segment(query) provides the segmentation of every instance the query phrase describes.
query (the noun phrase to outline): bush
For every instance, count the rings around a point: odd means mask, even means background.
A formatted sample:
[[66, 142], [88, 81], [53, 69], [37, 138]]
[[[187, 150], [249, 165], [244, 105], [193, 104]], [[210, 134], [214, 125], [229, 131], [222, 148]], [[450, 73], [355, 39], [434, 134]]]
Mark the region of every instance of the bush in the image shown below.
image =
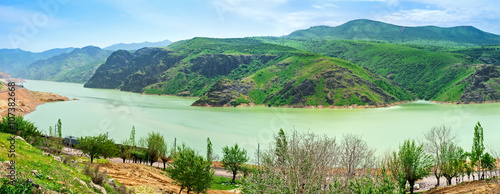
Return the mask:
[[0, 122], [0, 132], [9, 133], [15, 135], [19, 135], [29, 143], [33, 145], [39, 144], [42, 133], [34, 126], [35, 125], [31, 122], [26, 120], [21, 116], [11, 117], [14, 118], [13, 124], [14, 123], [15, 127], [13, 128], [12, 129], [10, 124], [13, 123], [9, 121], [9, 116], [8, 118], [7, 116], [2, 118], [2, 122]]
[[91, 177], [92, 182], [98, 185], [99, 185], [103, 186], [107, 178], [107, 177], [106, 173], [99, 171], [99, 166], [98, 166], [95, 168], [94, 169], [88, 165], [84, 167], [83, 173]]
[[15, 185], [11, 185], [10, 182], [11, 180], [6, 178], [2, 178], [2, 184], [0, 188], [0, 193], [5, 194], [21, 194], [34, 193], [35, 189], [32, 182], [27, 180], [21, 179], [19, 177], [15, 183]]
[[73, 155], [66, 155], [68, 156], [64, 157], [63, 163], [69, 166], [73, 166], [73, 161], [75, 160], [75, 156]]

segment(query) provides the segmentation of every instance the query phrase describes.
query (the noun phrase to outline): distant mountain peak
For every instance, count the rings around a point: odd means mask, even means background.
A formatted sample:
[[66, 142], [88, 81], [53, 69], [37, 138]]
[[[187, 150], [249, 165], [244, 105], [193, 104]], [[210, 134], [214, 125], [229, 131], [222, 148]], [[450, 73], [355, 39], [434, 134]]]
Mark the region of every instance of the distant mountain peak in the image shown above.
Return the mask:
[[165, 47], [171, 44], [172, 42], [169, 40], [162, 40], [164, 41], [152, 42], [147, 41], [140, 43], [120, 43], [109, 46], [104, 48], [104, 50], [110, 50], [114, 51], [119, 50], [137, 50], [146, 47]]
[[494, 45], [500, 45], [500, 36], [482, 31], [472, 26], [441, 27], [435, 26], [401, 26], [373, 20], [363, 19], [356, 19], [335, 27], [323, 26], [314, 26], [304, 30], [298, 30], [288, 35], [289, 38], [319, 38], [351, 40], [368, 40], [389, 42], [401, 44], [413, 44], [420, 45], [445, 44], [448, 46], [471, 46]]

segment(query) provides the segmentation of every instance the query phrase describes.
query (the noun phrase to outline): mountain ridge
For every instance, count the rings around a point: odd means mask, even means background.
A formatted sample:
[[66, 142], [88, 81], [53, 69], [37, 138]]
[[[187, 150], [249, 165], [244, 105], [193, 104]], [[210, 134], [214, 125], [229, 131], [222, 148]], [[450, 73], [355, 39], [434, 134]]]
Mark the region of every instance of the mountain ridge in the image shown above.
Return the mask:
[[[302, 51], [289, 47], [265, 43], [261, 41], [249, 38], [214, 39], [210, 38], [194, 38], [189, 40], [174, 43], [167, 48], [144, 48], [133, 53], [121, 50], [113, 53], [103, 65], [99, 67], [95, 74], [84, 86], [89, 87], [116, 89], [149, 94], [168, 94], [182, 96], [196, 96], [201, 98], [192, 105], [205, 106], [236, 106], [244, 104], [253, 104], [271, 106], [349, 106], [354, 104], [380, 106], [395, 102], [413, 100], [414, 97], [389, 81], [349, 62]], [[333, 72], [334, 76], [322, 76], [325, 72]], [[118, 80], [109, 85], [109, 80]]]
[[437, 26], [401, 26], [383, 22], [365, 19], [359, 19], [350, 21], [335, 27], [325, 26], [314, 26], [308, 29], [295, 31], [284, 37], [291, 38], [322, 38], [350, 40], [362, 40], [383, 41], [392, 43], [407, 44], [445, 46], [472, 46], [495, 45], [500, 45], [500, 36], [498, 35], [482, 31], [472, 26], [439, 27]]
[[103, 50], [98, 47], [92, 46], [87, 46], [82, 48], [77, 48], [72, 51], [73, 52], [60, 54], [47, 59], [42, 59], [34, 62], [23, 69], [17, 76], [22, 78], [40, 80], [63, 81], [69, 82], [84, 83], [92, 76], [99, 65], [110, 55], [112, 51]]
[[152, 42], [147, 41], [140, 43], [120, 43], [116, 44], [106, 47], [102, 48], [105, 50], [110, 50], [114, 51], [119, 50], [137, 50], [146, 47], [165, 47], [171, 44], [172, 42], [169, 40], [162, 40], [164, 41]]

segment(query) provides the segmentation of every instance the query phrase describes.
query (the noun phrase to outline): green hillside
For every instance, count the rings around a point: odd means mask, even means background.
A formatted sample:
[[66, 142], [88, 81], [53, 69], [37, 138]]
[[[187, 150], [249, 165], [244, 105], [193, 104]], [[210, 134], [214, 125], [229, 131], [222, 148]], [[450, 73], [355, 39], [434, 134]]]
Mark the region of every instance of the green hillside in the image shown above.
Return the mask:
[[[24, 179], [24, 180], [29, 179], [34, 183], [39, 185], [44, 188], [47, 192], [56, 191], [66, 193], [80, 193], [95, 192], [94, 190], [83, 186], [75, 178], [80, 179], [90, 186], [91, 178], [83, 173], [82, 174], [83, 164], [74, 165], [61, 162], [62, 157], [44, 154], [42, 150], [36, 148], [29, 144], [25, 141], [20, 139], [15, 139], [14, 146], [15, 144], [15, 167], [18, 177]], [[9, 152], [11, 144], [9, 140], [12, 135], [10, 134], [0, 133], [0, 159], [2, 163], [2, 170], [0, 174], [4, 175], [9, 172], [7, 170], [10, 166], [5, 163], [11, 161], [13, 157], [9, 157]], [[4, 182], [3, 182], [3, 184], [9, 184]]]
[[[375, 73], [391, 80], [415, 94], [417, 98], [422, 99], [457, 102], [478, 102], [485, 101], [480, 97], [467, 97], [466, 87], [472, 84], [470, 78], [479, 69], [483, 69], [483, 66], [473, 65], [484, 63], [476, 56], [471, 56], [464, 54], [464, 50], [460, 50], [455, 53], [441, 52], [436, 52], [430, 51], [424, 48], [420, 49], [413, 46], [362, 41], [321, 39], [283, 38], [264, 37], [259, 39], [267, 42], [280, 44], [328, 56], [341, 58], [366, 68]], [[496, 74], [487, 74], [489, 76], [485, 81], [489, 88], [496, 88], [495, 84]], [[490, 96], [496, 96], [500, 90], [494, 89], [485, 91]], [[500, 100], [500, 98], [494, 98], [488, 100]], [[473, 87], [469, 89], [473, 92], [476, 88]]]
[[84, 83], [93, 75], [98, 66], [104, 62], [106, 58], [110, 55], [112, 51], [103, 50], [97, 47], [89, 46], [80, 49], [76, 49], [69, 53], [65, 53], [46, 59], [36, 61], [19, 72], [18, 77], [29, 79], [59, 81], [69, 82]]
[[0, 70], [13, 75], [17, 75], [18, 72], [32, 63], [38, 60], [45, 59], [64, 53], [68, 53], [74, 50], [74, 48], [64, 48], [62, 49], [53, 49], [42, 52], [34, 53], [35, 52], [26, 51], [19, 49], [0, 49]]
[[392, 102], [413, 100], [413, 96], [393, 84], [389, 81], [351, 63], [341, 60], [309, 53], [289, 47], [266, 43], [252, 38], [228, 39], [196, 38], [189, 40], [176, 42], [165, 48], [145, 48], [132, 53], [128, 51], [116, 51], [107, 59], [106, 63], [100, 66], [85, 87], [108, 88], [119, 88], [124, 91], [141, 92], [152, 94], [167, 94], [187, 96], [204, 96], [194, 105], [227, 106], [232, 106], [244, 103], [263, 104], [274, 106], [292, 105], [303, 106], [335, 105], [340, 106], [356, 104], [361, 105], [384, 105]]
[[350, 21], [337, 27], [321, 26], [316, 26], [308, 29], [295, 31], [287, 36], [289, 38], [324, 38], [342, 40], [361, 40], [380, 41], [403, 44], [427, 45], [442, 46], [471, 46], [494, 45], [500, 45], [500, 36], [482, 31], [471, 26], [462, 26], [447, 28], [433, 26], [411, 27], [400, 26], [371, 20], [361, 19]]

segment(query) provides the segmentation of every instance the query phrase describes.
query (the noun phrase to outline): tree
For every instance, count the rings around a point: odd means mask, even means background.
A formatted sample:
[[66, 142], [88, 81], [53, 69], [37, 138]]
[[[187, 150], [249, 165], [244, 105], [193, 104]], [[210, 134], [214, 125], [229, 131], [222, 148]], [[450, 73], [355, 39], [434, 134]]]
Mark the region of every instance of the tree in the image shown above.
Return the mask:
[[[262, 153], [261, 165], [258, 170], [252, 173], [244, 180], [244, 184], [242, 190], [248, 193], [316, 193], [322, 190], [328, 189], [328, 185], [332, 182], [332, 169], [338, 168], [339, 152], [339, 147], [336, 143], [335, 139], [327, 136], [318, 136], [313, 133], [300, 133], [293, 131], [288, 135], [281, 130], [275, 137], [275, 141], [270, 144], [270, 149]], [[333, 188], [330, 186], [330, 191], [334, 193]]]
[[449, 146], [449, 144], [456, 144], [457, 136], [451, 133], [451, 128], [444, 126], [439, 127], [433, 127], [431, 130], [424, 134], [425, 140], [424, 147], [425, 151], [433, 157], [434, 161], [434, 165], [432, 169], [434, 176], [436, 177], [437, 183], [434, 187], [438, 187], [440, 184], [440, 178], [442, 175], [443, 169], [442, 171], [444, 160], [444, 155], [443, 150], [446, 150]]
[[53, 130], [52, 126], [49, 126], [49, 136], [53, 136]]
[[[483, 155], [485, 148], [484, 144], [483, 129], [480, 123], [478, 122], [474, 128], [474, 132], [473, 143], [470, 157], [472, 165], [476, 165], [478, 173], [478, 177], [481, 169], [481, 156]], [[473, 174], [473, 178], [474, 180], [474, 176]]]
[[362, 169], [366, 170], [366, 169], [374, 167], [375, 163], [375, 158], [372, 154], [376, 151], [368, 147], [366, 142], [362, 140], [360, 136], [349, 134], [343, 136], [343, 139], [340, 146], [340, 166], [345, 169], [346, 184], [350, 182], [348, 181], [355, 176], [356, 169]]
[[151, 132], [153, 133], [148, 133], [148, 136], [146, 140], [145, 139], [147, 150], [148, 158], [150, 162], [151, 167], [153, 163], [157, 161], [161, 154], [166, 152], [166, 146], [163, 135], [162, 135], [158, 132]]
[[61, 138], [62, 138], [62, 124], [61, 119], [58, 119], [58, 121], [56, 125], [56, 129], [55, 129], [57, 132], [58, 137]]
[[398, 162], [401, 166], [399, 174], [405, 180], [409, 182], [410, 188], [410, 193], [413, 193], [415, 181], [429, 175], [429, 170], [432, 166], [432, 161], [431, 157], [425, 153], [423, 149], [423, 145], [416, 145], [415, 140], [408, 140], [403, 141], [405, 142], [399, 147], [399, 152], [393, 154], [397, 157]]
[[[486, 152], [481, 158], [481, 166], [483, 170], [486, 169], [490, 171], [494, 170], [496, 167], [496, 159], [490, 154]], [[483, 177], [483, 179], [485, 178], [487, 177]], [[484, 176], [484, 171], [483, 174]]]
[[84, 154], [88, 154], [91, 160], [91, 163], [93, 163], [93, 159], [98, 157], [101, 156], [110, 157], [115, 155], [118, 151], [114, 142], [112, 139], [107, 139], [106, 135], [105, 134], [101, 134], [98, 136], [90, 136], [82, 137], [78, 138], [79, 143], [77, 147], [81, 149]]
[[452, 178], [458, 176], [461, 171], [462, 165], [460, 164], [464, 153], [463, 149], [453, 144], [448, 144], [448, 146], [447, 147], [443, 147], [442, 154], [443, 154], [441, 168], [441, 174], [445, 177], [447, 181], [447, 185], [451, 185]]
[[187, 147], [183, 144], [182, 147], [179, 147], [177, 152], [173, 155], [174, 161], [167, 170], [166, 170], [170, 177], [174, 180], [174, 184], [179, 185], [181, 188], [179, 194], [181, 193], [183, 189], [187, 189], [187, 193], [193, 191], [198, 193], [207, 191], [214, 179], [214, 171], [210, 167], [211, 163], [207, 161], [204, 157], [197, 154], [191, 148]]
[[129, 140], [130, 140], [131, 146], [135, 147], [136, 145], [135, 136], [136, 134], [135, 130], [135, 126], [133, 126], [131, 132]]
[[123, 159], [123, 163], [127, 162], [126, 161], [126, 159], [131, 157], [131, 152], [130, 154], [131, 149], [131, 147], [130, 149], [131, 144], [130, 140], [123, 140], [121, 146], [119, 146], [119, 157]]
[[210, 140], [211, 139], [207, 137], [207, 161], [208, 161], [212, 162], [213, 160], [213, 151], [212, 144]]
[[223, 167], [227, 170], [233, 174], [232, 183], [235, 183], [235, 180], [237, 173], [240, 169], [242, 164], [246, 163], [249, 159], [247, 156], [247, 151], [244, 149], [240, 149], [237, 143], [234, 146], [230, 148], [226, 146], [222, 149], [223, 153], [223, 158], [221, 162]]

